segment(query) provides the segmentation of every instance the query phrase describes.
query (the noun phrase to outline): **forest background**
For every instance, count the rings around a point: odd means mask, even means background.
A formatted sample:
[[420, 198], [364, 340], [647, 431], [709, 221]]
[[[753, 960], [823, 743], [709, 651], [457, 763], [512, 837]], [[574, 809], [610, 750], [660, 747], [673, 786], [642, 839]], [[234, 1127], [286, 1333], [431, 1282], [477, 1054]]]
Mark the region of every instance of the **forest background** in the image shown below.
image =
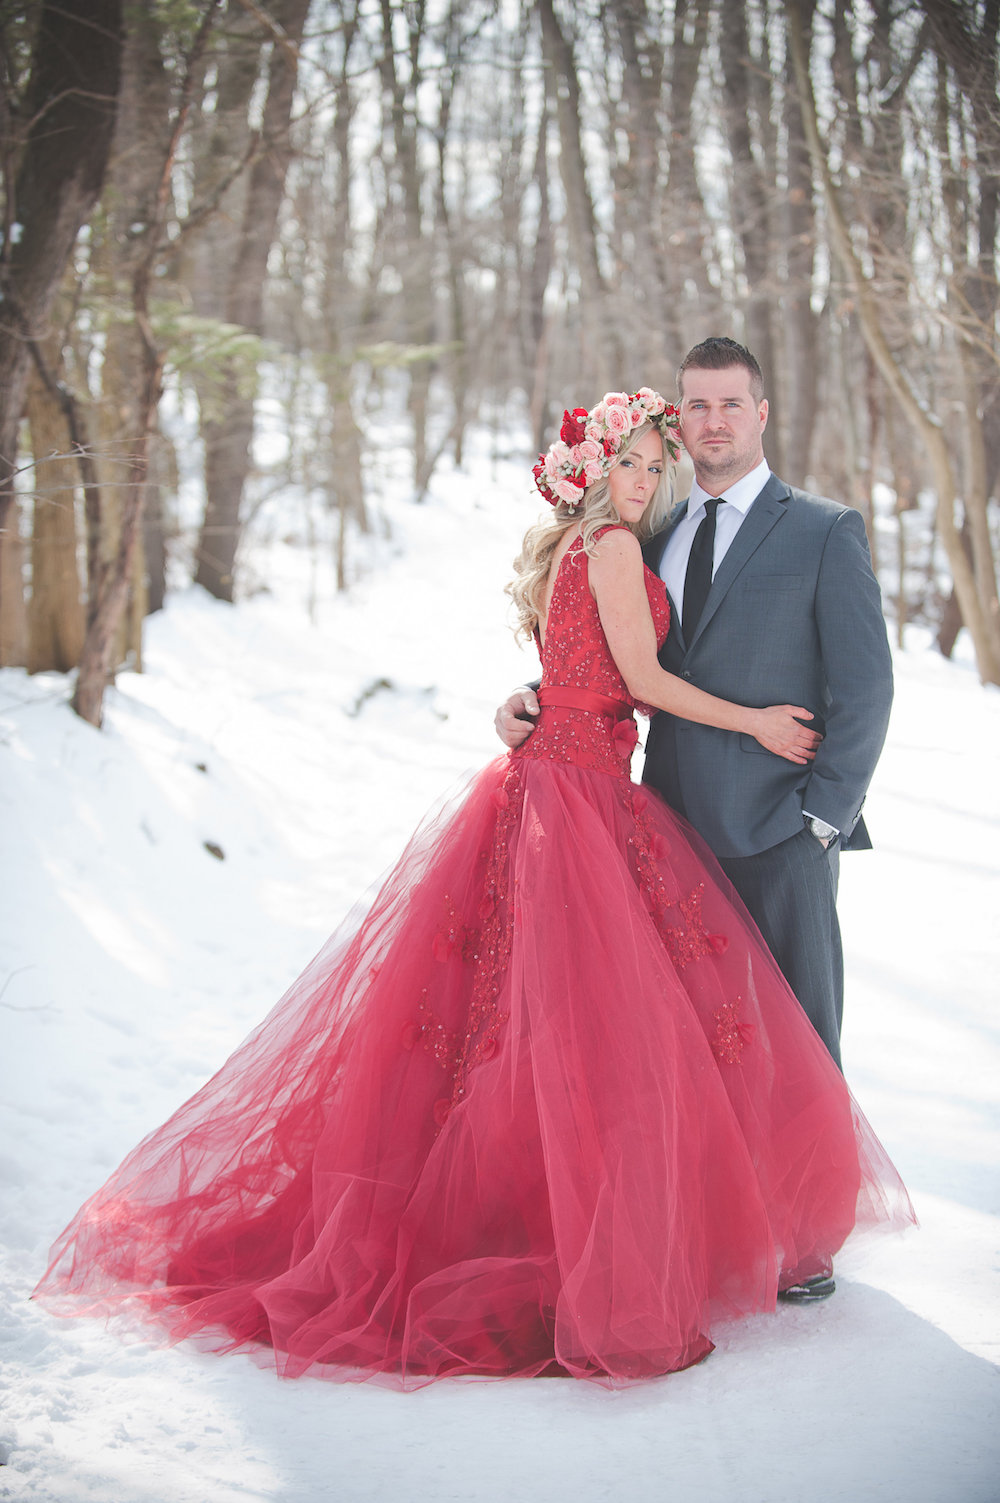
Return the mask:
[[378, 526], [379, 444], [405, 438], [417, 504], [443, 458], [459, 467], [472, 425], [487, 428], [498, 457], [544, 447], [564, 405], [590, 404], [606, 389], [650, 384], [670, 394], [677, 360], [700, 337], [728, 332], [754, 348], [769, 379], [768, 459], [779, 474], [861, 509], [900, 643], [906, 621], [926, 623], [946, 656], [965, 626], [982, 682], [1000, 684], [996, 498], [1000, 456], [998, 0], [326, 0], [0, 0], [0, 175], [0, 664], [77, 673], [74, 708], [100, 725], [105, 688], [118, 666], [142, 667], [142, 619], [162, 605], [169, 584], [194, 580], [225, 602], [268, 583], [244, 566], [247, 539], [266, 516], [351, 587], [363, 533]]

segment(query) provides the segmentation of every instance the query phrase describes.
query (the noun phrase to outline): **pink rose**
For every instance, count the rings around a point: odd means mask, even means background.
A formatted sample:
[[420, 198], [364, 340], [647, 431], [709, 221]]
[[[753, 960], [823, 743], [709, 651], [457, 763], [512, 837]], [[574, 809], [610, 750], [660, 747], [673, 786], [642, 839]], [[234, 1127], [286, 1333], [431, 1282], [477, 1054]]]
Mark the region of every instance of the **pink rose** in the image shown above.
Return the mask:
[[571, 505], [579, 504], [582, 498], [582, 490], [572, 481], [564, 478], [557, 481], [553, 488], [557, 497]]
[[623, 393], [619, 392], [607, 393], [603, 400], [605, 406], [609, 408], [616, 407], [627, 407], [629, 404], [629, 398]]
[[600, 480], [604, 477], [604, 471], [600, 460], [589, 460], [585, 463], [583, 472], [588, 484], [594, 483]]
[[583, 460], [587, 460], [600, 459], [602, 451], [598, 442], [591, 438], [587, 438], [577, 446]]
[[606, 417], [606, 424], [609, 431], [613, 434], [622, 435], [630, 426], [628, 413], [623, 408], [616, 406], [609, 406]]

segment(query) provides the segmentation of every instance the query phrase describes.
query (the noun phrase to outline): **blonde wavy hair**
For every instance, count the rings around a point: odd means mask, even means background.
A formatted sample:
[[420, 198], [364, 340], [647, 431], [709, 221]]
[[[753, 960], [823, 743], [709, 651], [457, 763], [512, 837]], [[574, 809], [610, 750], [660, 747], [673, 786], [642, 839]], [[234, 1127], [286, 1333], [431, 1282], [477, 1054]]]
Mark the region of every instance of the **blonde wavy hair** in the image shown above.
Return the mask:
[[[517, 577], [504, 586], [513, 603], [515, 635], [531, 639], [538, 624], [553, 556], [561, 539], [569, 528], [580, 523], [583, 550], [592, 557], [596, 551], [595, 533], [609, 524], [629, 526], [640, 541], [645, 541], [661, 528], [669, 513], [672, 501], [671, 458], [664, 442], [664, 471], [653, 497], [636, 525], [623, 523], [611, 500], [608, 477], [596, 481], [583, 492], [582, 514], [579, 505], [571, 508], [563, 500], [556, 503], [553, 516], [534, 525], [525, 535], [520, 553], [513, 565]], [[662, 430], [653, 422], [646, 422], [633, 431], [617, 457], [616, 463], [650, 432], [657, 431], [663, 441]]]

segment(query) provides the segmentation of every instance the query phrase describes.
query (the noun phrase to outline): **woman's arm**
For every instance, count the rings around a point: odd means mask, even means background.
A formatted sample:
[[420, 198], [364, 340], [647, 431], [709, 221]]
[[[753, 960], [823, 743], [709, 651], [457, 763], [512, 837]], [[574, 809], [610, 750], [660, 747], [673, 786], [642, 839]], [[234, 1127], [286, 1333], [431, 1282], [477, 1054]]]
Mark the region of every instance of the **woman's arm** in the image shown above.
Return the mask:
[[738, 705], [708, 693], [665, 671], [657, 661], [657, 643], [646, 591], [640, 545], [632, 533], [617, 528], [603, 535], [589, 561], [589, 580], [609, 647], [630, 694], [637, 700], [693, 722], [752, 735], [764, 748], [797, 764], [811, 762], [821, 736], [799, 722], [813, 718], [810, 712], [801, 706], [784, 705], [758, 709]]

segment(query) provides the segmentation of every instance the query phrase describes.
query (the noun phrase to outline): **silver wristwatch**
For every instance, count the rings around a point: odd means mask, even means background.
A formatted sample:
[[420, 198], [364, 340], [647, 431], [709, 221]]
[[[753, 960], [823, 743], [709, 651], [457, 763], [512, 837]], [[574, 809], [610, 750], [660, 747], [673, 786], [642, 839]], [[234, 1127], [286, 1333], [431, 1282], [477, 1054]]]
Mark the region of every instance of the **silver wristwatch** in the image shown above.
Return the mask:
[[814, 837], [821, 841], [831, 841], [840, 833], [837, 828], [814, 816], [804, 816], [807, 828]]

